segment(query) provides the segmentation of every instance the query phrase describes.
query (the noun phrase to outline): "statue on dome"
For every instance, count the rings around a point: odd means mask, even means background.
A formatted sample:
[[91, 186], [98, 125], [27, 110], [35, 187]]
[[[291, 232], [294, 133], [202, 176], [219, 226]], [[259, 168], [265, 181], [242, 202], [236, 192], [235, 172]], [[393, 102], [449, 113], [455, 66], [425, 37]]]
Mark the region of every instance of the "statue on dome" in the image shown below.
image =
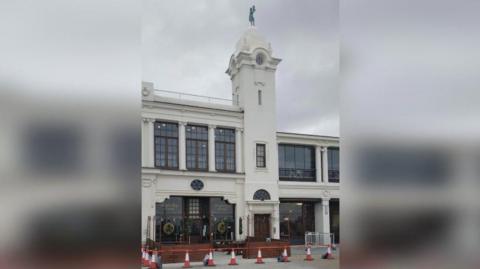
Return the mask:
[[255, 11], [255, 6], [254, 4], [251, 8], [250, 6], [249, 21], [251, 26], [255, 26], [255, 22], [254, 13], [256, 10]]

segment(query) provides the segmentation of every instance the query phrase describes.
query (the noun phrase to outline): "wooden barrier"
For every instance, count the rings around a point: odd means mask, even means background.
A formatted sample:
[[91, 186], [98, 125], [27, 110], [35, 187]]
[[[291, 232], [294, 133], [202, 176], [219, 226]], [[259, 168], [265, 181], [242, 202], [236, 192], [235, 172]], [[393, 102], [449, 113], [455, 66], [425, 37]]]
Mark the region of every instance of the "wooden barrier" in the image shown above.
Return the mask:
[[[185, 258], [185, 251], [179, 251], [182, 250], [186, 250], [186, 249], [190, 250], [189, 253], [190, 261], [193, 262], [202, 261], [204, 257], [207, 253], [207, 251], [203, 252], [195, 251], [201, 249], [209, 249], [213, 248], [212, 243], [204, 243], [202, 244], [184, 244], [164, 245], [160, 245], [159, 250], [162, 251], [161, 257], [163, 263], [183, 263]], [[175, 251], [168, 251], [173, 250]]]
[[258, 249], [261, 249], [263, 258], [275, 258], [281, 255], [286, 247], [289, 256], [291, 255], [289, 242], [284, 240], [277, 240], [273, 239], [269, 242], [256, 240], [253, 238], [247, 238], [246, 242], [229, 242], [228, 244], [216, 245], [215, 247], [213, 243], [191, 244], [160, 244], [156, 245], [156, 249], [160, 252], [162, 263], [183, 263], [185, 258], [185, 250], [189, 250], [189, 257], [191, 262], [198, 262], [203, 260], [203, 259], [210, 249], [220, 251], [224, 251], [229, 253], [232, 248], [236, 249], [236, 254], [242, 256], [247, 259], [254, 259], [257, 257]]
[[262, 241], [258, 241], [252, 238], [247, 238], [246, 243], [246, 249], [242, 258], [253, 259], [257, 257], [258, 249], [261, 248], [262, 256], [264, 258], [274, 258], [280, 256], [283, 251], [285, 247], [289, 256], [291, 255], [289, 241], [278, 240], [272, 239], [271, 242]]

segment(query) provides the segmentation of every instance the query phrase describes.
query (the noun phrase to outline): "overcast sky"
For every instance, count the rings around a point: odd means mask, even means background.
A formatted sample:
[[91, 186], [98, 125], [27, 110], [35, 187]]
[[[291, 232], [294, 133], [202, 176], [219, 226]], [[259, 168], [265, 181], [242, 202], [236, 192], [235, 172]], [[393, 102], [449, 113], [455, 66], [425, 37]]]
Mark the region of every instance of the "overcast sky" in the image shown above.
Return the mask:
[[231, 82], [225, 71], [236, 43], [242, 34], [249, 26], [249, 6], [255, 3], [256, 9], [255, 17], [257, 29], [272, 45], [274, 56], [282, 59], [277, 71], [277, 114], [278, 130], [283, 131], [327, 135], [338, 135], [339, 121], [338, 67], [339, 63], [338, 0], [309, 0], [301, 1], [301, 5], [295, 0], [232, 1], [216, 0], [181, 0], [171, 1], [145, 0], [142, 30], [143, 80], [153, 82], [156, 89], [170, 90], [231, 99]]

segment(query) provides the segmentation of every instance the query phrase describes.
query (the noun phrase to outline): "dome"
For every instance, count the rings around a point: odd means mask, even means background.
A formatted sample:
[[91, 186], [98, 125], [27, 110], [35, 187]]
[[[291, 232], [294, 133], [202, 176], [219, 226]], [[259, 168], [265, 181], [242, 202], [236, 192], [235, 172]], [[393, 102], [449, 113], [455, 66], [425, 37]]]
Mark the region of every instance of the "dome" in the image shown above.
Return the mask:
[[271, 54], [271, 46], [269, 42], [267, 42], [265, 38], [259, 33], [258, 32], [254, 26], [250, 27], [243, 33], [241, 37], [238, 41], [236, 45], [235, 55], [238, 55], [238, 53], [243, 52], [250, 53], [257, 48], [263, 48], [270, 52]]

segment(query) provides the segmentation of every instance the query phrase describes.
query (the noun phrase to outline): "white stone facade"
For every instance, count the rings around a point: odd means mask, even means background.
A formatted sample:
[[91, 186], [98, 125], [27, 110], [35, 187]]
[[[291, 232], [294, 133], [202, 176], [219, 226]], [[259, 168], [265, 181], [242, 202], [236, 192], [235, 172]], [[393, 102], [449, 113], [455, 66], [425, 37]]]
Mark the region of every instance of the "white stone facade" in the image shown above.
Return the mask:
[[[252, 220], [255, 214], [270, 214], [270, 233], [273, 238], [280, 239], [280, 222], [279, 207], [281, 199], [309, 199], [315, 202], [315, 230], [330, 233], [330, 223], [328, 205], [330, 198], [339, 199], [339, 183], [328, 183], [326, 147], [339, 147], [339, 138], [323, 136], [286, 133], [277, 132], [276, 126], [275, 79], [276, 69], [281, 60], [273, 57], [271, 45], [252, 26], [244, 34], [237, 43], [226, 72], [231, 78], [233, 100], [229, 103], [225, 100], [188, 96], [171, 97], [165, 92], [155, 90], [152, 83], [144, 82], [142, 86], [142, 239], [145, 242], [148, 224], [147, 219], [155, 216], [155, 205], [172, 196], [221, 197], [235, 205], [235, 239], [241, 240], [254, 234], [254, 224]], [[279, 181], [278, 148], [279, 143], [314, 146], [315, 151], [316, 182], [285, 181]], [[177, 123], [179, 128], [178, 149], [178, 170], [165, 170], [155, 167], [154, 144], [154, 121], [165, 121]], [[190, 171], [186, 169], [185, 147], [185, 127], [187, 123], [208, 126], [208, 171]], [[214, 131], [217, 126], [235, 129], [235, 173], [219, 172], [215, 170], [215, 136]], [[265, 144], [265, 167], [257, 167], [256, 158], [256, 143]], [[262, 201], [252, 199], [258, 189], [268, 190], [271, 199]], [[204, 184], [204, 188], [198, 192], [189, 185], [195, 179], [200, 179]], [[242, 219], [243, 233], [239, 233], [239, 220]]]

